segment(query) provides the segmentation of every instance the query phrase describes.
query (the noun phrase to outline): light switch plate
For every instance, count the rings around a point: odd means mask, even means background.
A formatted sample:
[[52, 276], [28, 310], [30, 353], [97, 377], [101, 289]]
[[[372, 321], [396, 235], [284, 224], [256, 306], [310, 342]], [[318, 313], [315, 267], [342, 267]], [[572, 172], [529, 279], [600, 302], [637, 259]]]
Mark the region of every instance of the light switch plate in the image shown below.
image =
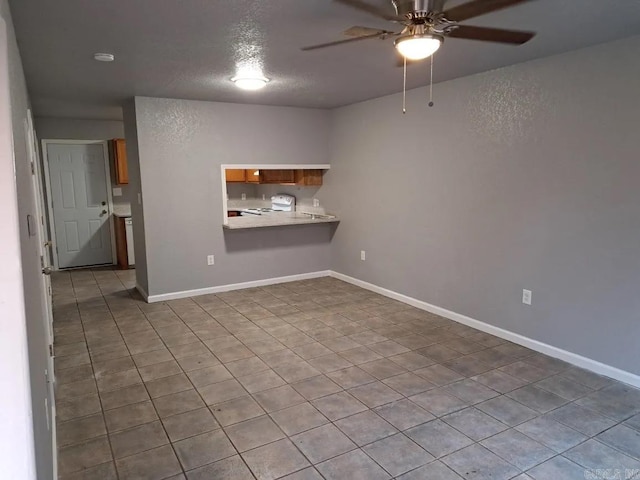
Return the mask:
[[116, 197], [122, 196], [122, 188], [116, 187], [114, 188], [113, 189], [113, 196]]

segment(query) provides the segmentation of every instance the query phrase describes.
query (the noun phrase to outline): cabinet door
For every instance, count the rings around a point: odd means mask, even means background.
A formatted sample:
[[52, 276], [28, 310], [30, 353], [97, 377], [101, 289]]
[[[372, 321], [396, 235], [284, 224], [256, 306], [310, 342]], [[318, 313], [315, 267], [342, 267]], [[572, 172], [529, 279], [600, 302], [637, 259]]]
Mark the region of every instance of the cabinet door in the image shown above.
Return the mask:
[[246, 183], [260, 183], [260, 170], [256, 169], [248, 169], [246, 170], [245, 171], [245, 178]]
[[282, 184], [295, 184], [295, 170], [260, 170], [261, 183]]
[[295, 175], [295, 182], [297, 185], [314, 186], [321, 186], [323, 183], [323, 171], [320, 169], [306, 169], [302, 170], [296, 170]]
[[226, 182], [230, 182], [243, 183], [246, 181], [245, 176], [245, 169], [226, 169], [225, 172], [226, 178]]
[[113, 144], [114, 160], [115, 168], [116, 184], [121, 185], [129, 183], [128, 174], [128, 167], [126, 149], [126, 143], [125, 139], [114, 139]]
[[115, 228], [116, 249], [118, 265], [121, 269], [128, 269], [128, 259], [126, 238], [125, 219], [120, 217], [116, 217], [114, 222]]

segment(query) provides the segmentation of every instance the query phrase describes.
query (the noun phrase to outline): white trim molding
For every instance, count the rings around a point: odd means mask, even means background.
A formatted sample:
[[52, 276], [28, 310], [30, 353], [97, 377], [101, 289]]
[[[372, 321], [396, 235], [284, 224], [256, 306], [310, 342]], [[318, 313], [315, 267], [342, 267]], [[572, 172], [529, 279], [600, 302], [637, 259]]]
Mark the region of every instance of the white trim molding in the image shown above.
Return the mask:
[[191, 290], [154, 295], [147, 295], [142, 288], [138, 285], [136, 287], [140, 293], [144, 296], [148, 303], [152, 303], [183, 298], [208, 294], [219, 293], [236, 290], [250, 288], [272, 285], [283, 283], [324, 277], [331, 276], [332, 272], [328, 270], [324, 271], [319, 271], [265, 279], [224, 285]]
[[151, 302], [149, 302], [149, 296], [145, 289], [137, 283], [136, 282], [136, 287], [135, 285], [136, 290], [140, 293], [144, 300], [149, 303], [153, 303]]
[[597, 361], [577, 354], [524, 336], [486, 323], [458, 313], [378, 286], [331, 270], [331, 276], [335, 278], [385, 296], [408, 304], [422, 310], [427, 311], [487, 333], [504, 339], [558, 359], [565, 361], [574, 365], [628, 384], [640, 388], [640, 376], [635, 374]]

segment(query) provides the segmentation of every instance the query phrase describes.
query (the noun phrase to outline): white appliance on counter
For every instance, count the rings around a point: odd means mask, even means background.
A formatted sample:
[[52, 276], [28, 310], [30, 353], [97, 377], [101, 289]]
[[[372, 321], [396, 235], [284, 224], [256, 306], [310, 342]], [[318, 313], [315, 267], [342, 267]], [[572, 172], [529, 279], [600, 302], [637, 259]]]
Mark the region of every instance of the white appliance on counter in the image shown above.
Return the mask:
[[272, 208], [274, 211], [291, 212], [295, 211], [295, 197], [291, 195], [285, 194], [278, 194], [271, 197], [272, 204]]
[[127, 249], [128, 265], [130, 266], [135, 265], [134, 250], [134, 243], [132, 221], [131, 217], [124, 218], [125, 226], [125, 232]]

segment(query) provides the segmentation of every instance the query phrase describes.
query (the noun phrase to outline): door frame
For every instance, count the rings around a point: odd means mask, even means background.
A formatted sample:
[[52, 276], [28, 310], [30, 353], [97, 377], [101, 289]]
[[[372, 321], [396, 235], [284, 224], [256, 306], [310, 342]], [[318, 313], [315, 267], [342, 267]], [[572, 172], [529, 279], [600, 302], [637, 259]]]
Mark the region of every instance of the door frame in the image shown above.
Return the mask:
[[103, 146], [104, 164], [106, 176], [107, 198], [109, 217], [110, 234], [111, 238], [112, 262], [113, 265], [117, 264], [117, 258], [115, 240], [115, 225], [113, 217], [113, 204], [112, 187], [108, 144], [108, 140], [72, 140], [45, 139], [41, 140], [42, 148], [43, 169], [45, 174], [45, 186], [47, 199], [48, 223], [52, 239], [52, 251], [51, 249], [54, 270], [60, 270], [58, 261], [57, 244], [57, 239], [53, 214], [53, 206], [51, 192], [51, 188], [47, 150], [47, 145], [52, 144], [83, 145], [99, 144]]

